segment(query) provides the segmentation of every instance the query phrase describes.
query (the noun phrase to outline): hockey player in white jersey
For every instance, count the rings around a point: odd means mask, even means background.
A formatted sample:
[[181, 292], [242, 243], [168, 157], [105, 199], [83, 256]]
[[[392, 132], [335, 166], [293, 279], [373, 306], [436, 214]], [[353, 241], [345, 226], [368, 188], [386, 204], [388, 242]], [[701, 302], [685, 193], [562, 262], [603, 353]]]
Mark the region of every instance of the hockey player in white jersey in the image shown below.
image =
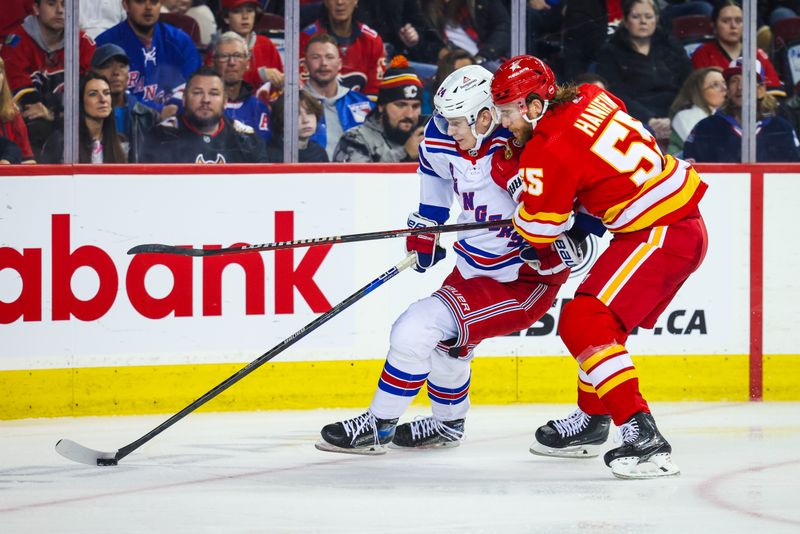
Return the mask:
[[[483, 339], [519, 331], [535, 323], [551, 306], [559, 289], [570, 273], [556, 252], [541, 253], [533, 265], [547, 274], [540, 274], [519, 256], [524, 243], [509, 225], [460, 233], [454, 247], [457, 266], [433, 295], [411, 304], [392, 326], [388, 355], [369, 409], [355, 418], [324, 426], [317, 449], [362, 454], [382, 454], [388, 445], [419, 448], [457, 446], [464, 436], [465, 420], [469, 408], [470, 364], [476, 346]], [[481, 66], [471, 65], [457, 70], [445, 79], [434, 98], [435, 114], [427, 124], [420, 148], [418, 174], [421, 181], [420, 206], [407, 220], [410, 227], [428, 227], [447, 222], [454, 198], [461, 208], [458, 223], [510, 219], [517, 205], [508, 192], [491, 179], [492, 160], [512, 159], [514, 148], [506, 144], [512, 137], [506, 129], [498, 127], [490, 93], [492, 74]], [[445, 249], [438, 246], [438, 233], [407, 237], [406, 249], [417, 254], [416, 271], [423, 272], [445, 257]], [[423, 385], [427, 388], [433, 415], [397, 425], [399, 419]]]

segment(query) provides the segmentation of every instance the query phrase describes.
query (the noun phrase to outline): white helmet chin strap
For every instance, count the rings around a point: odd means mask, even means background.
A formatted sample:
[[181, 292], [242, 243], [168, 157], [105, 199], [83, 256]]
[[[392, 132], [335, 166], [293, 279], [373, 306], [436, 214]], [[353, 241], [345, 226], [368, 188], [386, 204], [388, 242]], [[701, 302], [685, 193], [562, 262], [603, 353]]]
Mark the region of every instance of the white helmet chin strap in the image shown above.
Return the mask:
[[472, 148], [467, 151], [471, 156], [476, 157], [482, 145], [483, 140], [489, 135], [491, 134], [497, 125], [494, 113], [493, 114], [490, 109], [491, 122], [487, 130], [484, 134], [478, 134], [476, 130], [477, 118], [474, 124], [470, 127], [472, 133], [476, 140], [476, 145]]
[[523, 119], [531, 125], [533, 130], [544, 115], [547, 110], [549, 104], [549, 100], [543, 100], [543, 108], [539, 116], [534, 119], [530, 119], [526, 113], [522, 115]]

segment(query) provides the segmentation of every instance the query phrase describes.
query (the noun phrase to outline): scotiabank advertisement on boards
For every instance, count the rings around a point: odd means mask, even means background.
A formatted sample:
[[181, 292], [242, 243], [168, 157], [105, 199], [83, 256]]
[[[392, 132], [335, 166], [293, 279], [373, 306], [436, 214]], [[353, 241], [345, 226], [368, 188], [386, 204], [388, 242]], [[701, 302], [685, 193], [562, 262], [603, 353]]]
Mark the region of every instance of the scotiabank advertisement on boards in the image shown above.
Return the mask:
[[[409, 212], [418, 206], [418, 179], [414, 173], [298, 173], [164, 174], [132, 172], [124, 175], [0, 176], [0, 370], [251, 361], [399, 262], [404, 256], [404, 238], [204, 258], [158, 255], [127, 255], [132, 246], [151, 243], [213, 248], [403, 228]], [[746, 354], [748, 349], [749, 236], [749, 174], [704, 174], [711, 187], [701, 206], [709, 230], [710, 246], [706, 260], [662, 316], [655, 330], [637, 332], [628, 344], [633, 354]], [[455, 255], [450, 251], [446, 260], [422, 275], [409, 269], [383, 285], [281, 354], [275, 361], [384, 358], [392, 322], [411, 302], [429, 295], [452, 269]], [[588, 264], [580, 266], [560, 292], [552, 311], [524, 332], [483, 342], [476, 353], [482, 356], [567, 354], [557, 334], [558, 313], [588, 269]], [[608, 237], [589, 241], [586, 255], [590, 262], [607, 244]], [[442, 242], [451, 244], [455, 235], [443, 235]]]

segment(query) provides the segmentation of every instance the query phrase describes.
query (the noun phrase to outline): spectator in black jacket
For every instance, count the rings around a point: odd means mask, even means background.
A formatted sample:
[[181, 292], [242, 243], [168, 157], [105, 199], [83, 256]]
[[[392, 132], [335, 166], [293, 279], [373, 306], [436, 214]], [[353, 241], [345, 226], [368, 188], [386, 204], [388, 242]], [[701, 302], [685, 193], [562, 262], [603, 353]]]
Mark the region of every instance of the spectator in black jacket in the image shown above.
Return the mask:
[[[473, 54], [479, 64], [487, 63], [491, 66], [499, 66], [499, 61], [509, 55], [511, 34], [509, 12], [501, 0], [431, 0], [421, 4], [428, 23], [450, 47], [462, 48]], [[446, 48], [439, 51], [439, 57], [447, 52]]]
[[608, 81], [610, 90], [625, 101], [629, 114], [643, 123], [662, 141], [669, 140], [670, 133], [669, 109], [684, 81], [693, 68], [682, 46], [678, 40], [658, 27], [658, 8], [653, 0], [622, 0], [623, 21], [609, 43], [597, 55], [597, 73]]
[[369, 26], [380, 34], [388, 50], [388, 58], [401, 53], [411, 61], [432, 64], [436, 64], [440, 50], [447, 45], [440, 35], [428, 23], [422, 13], [418, 0], [360, 0], [353, 17]]
[[153, 129], [146, 140], [143, 152], [143, 162], [158, 163], [254, 163], [267, 162], [265, 144], [252, 128], [237, 121], [232, 121], [223, 115], [226, 98], [224, 83], [220, 75], [210, 67], [202, 66], [188, 78], [183, 98], [183, 111], [178, 115], [165, 120]]
[[[315, 132], [324, 112], [323, 106], [316, 98], [306, 91], [302, 90], [299, 93], [298, 118], [299, 122], [298, 135], [298, 159], [299, 163], [330, 162], [328, 154], [323, 146], [310, 139]], [[284, 161], [283, 155], [284, 145], [284, 98], [282, 96], [274, 103], [271, 124], [273, 134], [267, 146], [268, 162], [280, 163]]]
[[12, 141], [4, 137], [0, 136], [0, 164], [20, 164], [22, 154], [20, 148]]

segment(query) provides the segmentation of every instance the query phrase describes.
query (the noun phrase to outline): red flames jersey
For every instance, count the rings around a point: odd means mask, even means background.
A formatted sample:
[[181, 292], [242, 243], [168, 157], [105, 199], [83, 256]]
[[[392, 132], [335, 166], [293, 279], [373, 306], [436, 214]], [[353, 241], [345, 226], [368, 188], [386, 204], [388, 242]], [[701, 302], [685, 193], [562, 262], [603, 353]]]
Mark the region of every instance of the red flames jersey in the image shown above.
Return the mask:
[[[360, 93], [371, 95], [377, 95], [379, 85], [386, 67], [386, 61], [383, 42], [379, 34], [368, 26], [358, 22], [353, 22], [353, 34], [346, 40], [336, 37], [342, 61], [342, 68], [339, 78], [342, 85]], [[301, 77], [307, 80], [308, 74], [304, 60], [306, 47], [311, 38], [318, 33], [329, 33], [326, 25], [318, 21], [301, 31], [300, 38]]]
[[[23, 104], [46, 100], [49, 95], [62, 90], [64, 78], [64, 48], [48, 54], [31, 37], [20, 24], [13, 29], [5, 38], [1, 55], [5, 62], [5, 71], [10, 88], [16, 99], [21, 100]], [[91, 58], [95, 49], [95, 42], [81, 30], [79, 42], [79, 61], [81, 75], [90, 68]]]
[[575, 100], [552, 107], [537, 125], [520, 158], [519, 176], [524, 180], [524, 190], [514, 217], [515, 228], [526, 240], [538, 247], [545, 247], [569, 228], [569, 220], [576, 200], [590, 213], [601, 219], [611, 232], [631, 232], [680, 220], [696, 206], [707, 187], [688, 163], [662, 154], [654, 138], [641, 123], [628, 115], [622, 101], [594, 85], [582, 85]]

